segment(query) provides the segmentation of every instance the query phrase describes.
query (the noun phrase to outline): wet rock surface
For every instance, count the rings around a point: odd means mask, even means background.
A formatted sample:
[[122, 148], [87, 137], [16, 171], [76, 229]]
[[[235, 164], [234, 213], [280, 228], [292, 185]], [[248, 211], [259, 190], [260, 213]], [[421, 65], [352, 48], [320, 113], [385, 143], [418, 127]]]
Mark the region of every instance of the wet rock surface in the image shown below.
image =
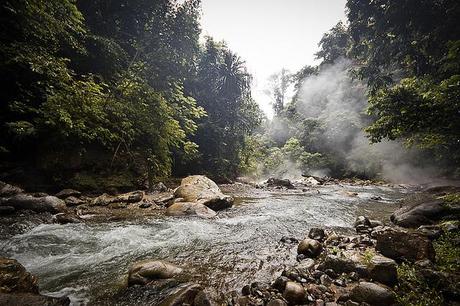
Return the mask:
[[434, 248], [431, 241], [424, 235], [419, 233], [393, 229], [388, 229], [377, 234], [376, 241], [377, 239], [376, 250], [385, 256], [400, 261], [406, 260], [412, 262], [419, 260], [428, 259], [434, 262], [435, 256]]
[[17, 306], [21, 305], [42, 306], [64, 306], [69, 305], [70, 301], [68, 298], [57, 298], [41, 295], [39, 294], [38, 279], [27, 271], [19, 262], [13, 259], [5, 258], [0, 258], [0, 305], [11, 306], [15, 305]]

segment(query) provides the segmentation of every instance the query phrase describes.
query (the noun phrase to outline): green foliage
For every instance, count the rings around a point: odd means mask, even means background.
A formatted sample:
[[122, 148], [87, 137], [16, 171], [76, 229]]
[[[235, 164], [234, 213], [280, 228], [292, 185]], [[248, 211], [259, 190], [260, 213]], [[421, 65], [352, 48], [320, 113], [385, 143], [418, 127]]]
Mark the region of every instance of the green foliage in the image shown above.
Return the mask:
[[401, 305], [408, 306], [435, 306], [443, 304], [443, 298], [439, 293], [439, 288], [436, 288], [434, 284], [429, 283], [419, 275], [415, 266], [405, 263], [401, 264], [397, 268], [399, 284], [397, 294], [397, 300]]
[[[200, 30], [200, 0], [188, 0], [180, 3], [172, 0], [149, 1], [141, 0], [101, 1], [75, 0], [27, 1], [5, 1], [0, 7], [2, 25], [0, 54], [1, 82], [9, 90], [0, 92], [0, 133], [5, 136], [0, 141], [2, 152], [12, 162], [27, 162], [51, 173], [50, 177], [62, 180], [69, 176], [65, 172], [82, 171], [86, 176], [103, 174], [110, 176], [110, 172], [130, 171], [141, 177], [147, 175], [149, 181], [191, 168], [190, 164], [197, 165], [193, 172], [208, 171], [233, 177], [238, 172], [248, 136], [260, 122], [260, 112], [250, 95], [251, 76], [246, 72], [243, 61], [222, 44], [214, 43], [210, 38], [202, 49], [199, 42]], [[212, 131], [215, 143], [209, 144], [207, 131]], [[83, 180], [93, 187], [96, 181], [88, 177]], [[28, 153], [37, 151], [37, 157]]]
[[[442, 236], [434, 242], [434, 246], [436, 254], [436, 266], [441, 270], [447, 272], [454, 273], [458, 273], [460, 270], [460, 246], [458, 243], [460, 239], [460, 234], [453, 232], [451, 233], [447, 233]], [[457, 195], [457, 201], [458, 199], [458, 193]]]
[[409, 0], [399, 1], [389, 0], [369, 1], [350, 0], [347, 2], [349, 25], [348, 30], [353, 42], [349, 54], [358, 64], [354, 74], [367, 81], [370, 94], [368, 112], [376, 120], [366, 130], [372, 142], [377, 142], [387, 139], [391, 140], [400, 139], [410, 146], [415, 145], [436, 155], [438, 161], [452, 165], [452, 174], [457, 169], [460, 162], [460, 145], [457, 138], [460, 133], [459, 117], [460, 101], [460, 44], [458, 36], [460, 29], [457, 17], [460, 13], [460, 6], [457, 1], [443, 0], [434, 2], [426, 0], [416, 2]]

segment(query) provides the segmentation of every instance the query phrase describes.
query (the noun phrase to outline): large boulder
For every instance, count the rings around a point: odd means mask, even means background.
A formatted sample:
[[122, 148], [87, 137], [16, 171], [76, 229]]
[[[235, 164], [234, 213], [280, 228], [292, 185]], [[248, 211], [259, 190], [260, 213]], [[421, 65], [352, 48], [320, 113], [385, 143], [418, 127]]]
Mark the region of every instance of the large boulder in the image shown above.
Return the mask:
[[211, 218], [216, 217], [217, 213], [208, 207], [204, 205], [199, 203], [187, 202], [177, 202], [168, 207], [166, 211], [166, 215], [171, 216], [181, 216], [194, 215], [198, 216], [202, 218]]
[[180, 198], [185, 202], [193, 202], [205, 205], [213, 210], [219, 210], [231, 207], [233, 204], [234, 199], [231, 197], [223, 194], [215, 182], [214, 182], [205, 176], [199, 175], [193, 175], [195, 176], [190, 176], [183, 179], [180, 186], [175, 190], [174, 194], [175, 198]]
[[431, 224], [435, 221], [440, 219], [444, 216], [449, 214], [449, 208], [445, 206], [442, 200], [433, 199], [426, 202], [418, 203], [416, 205], [406, 206], [399, 209], [393, 213], [391, 217], [391, 221], [397, 225], [404, 227], [417, 227], [421, 225], [427, 224]]
[[307, 256], [305, 257], [314, 258], [318, 256], [319, 256], [323, 248], [322, 244], [318, 241], [314, 239], [308, 238], [306, 238], [300, 242], [297, 249], [297, 253], [300, 255], [301, 254]]
[[66, 206], [64, 201], [56, 197], [52, 196], [34, 197], [30, 195], [24, 194], [17, 194], [2, 201], [2, 205], [14, 207], [17, 210], [25, 209], [34, 211], [39, 212], [48, 212], [55, 213], [62, 212], [66, 210]]
[[357, 286], [352, 289], [350, 293], [350, 299], [356, 302], [363, 303], [367, 303], [374, 306], [389, 306], [395, 304], [396, 301], [394, 292], [386, 287], [374, 283], [366, 282], [360, 282]]
[[435, 259], [435, 252], [431, 241], [424, 235], [414, 232], [409, 232], [393, 229], [389, 229], [377, 233], [377, 239], [376, 250], [385, 256], [399, 261], [406, 260], [412, 262], [425, 259], [428, 259], [432, 261]]
[[128, 284], [129, 286], [137, 284], [141, 285], [145, 285], [153, 281], [157, 280], [174, 278], [182, 273], [183, 269], [173, 264], [160, 260], [142, 260], [134, 263], [131, 267], [128, 274]]

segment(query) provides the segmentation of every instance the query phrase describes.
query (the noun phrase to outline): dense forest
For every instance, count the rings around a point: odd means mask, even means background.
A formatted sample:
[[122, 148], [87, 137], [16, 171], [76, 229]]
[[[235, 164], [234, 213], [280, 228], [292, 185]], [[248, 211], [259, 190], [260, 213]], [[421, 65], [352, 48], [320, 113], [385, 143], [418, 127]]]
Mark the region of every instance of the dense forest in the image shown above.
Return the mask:
[[[395, 146], [373, 147], [367, 143], [397, 143], [398, 149], [413, 163], [429, 163], [442, 170], [439, 174], [459, 177], [460, 159], [460, 26], [457, 19], [460, 14], [460, 4], [453, 0], [427, 1], [347, 1], [347, 21], [334, 26], [319, 43], [318, 66], [307, 66], [295, 73], [284, 70], [272, 77], [269, 91], [275, 112], [273, 120], [267, 119], [251, 96], [251, 78], [242, 59], [222, 42], [200, 36], [200, 1], [146, 0], [91, 1], [87, 0], [4, 1], [0, 7], [2, 25], [0, 55], [1, 78], [0, 145], [2, 179], [38, 186], [72, 186], [82, 189], [114, 187], [124, 189], [151, 184], [159, 178], [201, 173], [222, 181], [246, 174], [265, 176], [293, 167], [300, 173], [320, 173], [338, 177], [353, 176], [373, 178], [381, 174], [387, 155], [394, 155]], [[291, 86], [294, 92], [292, 100], [287, 93]]]

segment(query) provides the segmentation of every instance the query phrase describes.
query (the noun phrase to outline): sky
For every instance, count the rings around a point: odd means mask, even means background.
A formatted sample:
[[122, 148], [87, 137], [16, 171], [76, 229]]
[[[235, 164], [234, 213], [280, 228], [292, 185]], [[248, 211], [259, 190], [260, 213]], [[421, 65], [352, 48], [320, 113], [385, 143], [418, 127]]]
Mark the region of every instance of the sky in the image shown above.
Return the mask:
[[263, 92], [267, 87], [267, 81], [268, 77], [284, 68], [288, 69], [292, 72], [296, 72], [304, 66], [318, 64], [313, 55], [318, 51], [318, 43], [324, 34], [340, 20], [345, 21], [345, 0], [202, 0], [202, 33], [213, 37], [218, 40], [224, 40], [233, 52], [235, 52], [245, 61], [249, 71], [254, 76], [253, 90], [252, 94], [263, 110], [270, 118], [273, 114], [269, 98]]

